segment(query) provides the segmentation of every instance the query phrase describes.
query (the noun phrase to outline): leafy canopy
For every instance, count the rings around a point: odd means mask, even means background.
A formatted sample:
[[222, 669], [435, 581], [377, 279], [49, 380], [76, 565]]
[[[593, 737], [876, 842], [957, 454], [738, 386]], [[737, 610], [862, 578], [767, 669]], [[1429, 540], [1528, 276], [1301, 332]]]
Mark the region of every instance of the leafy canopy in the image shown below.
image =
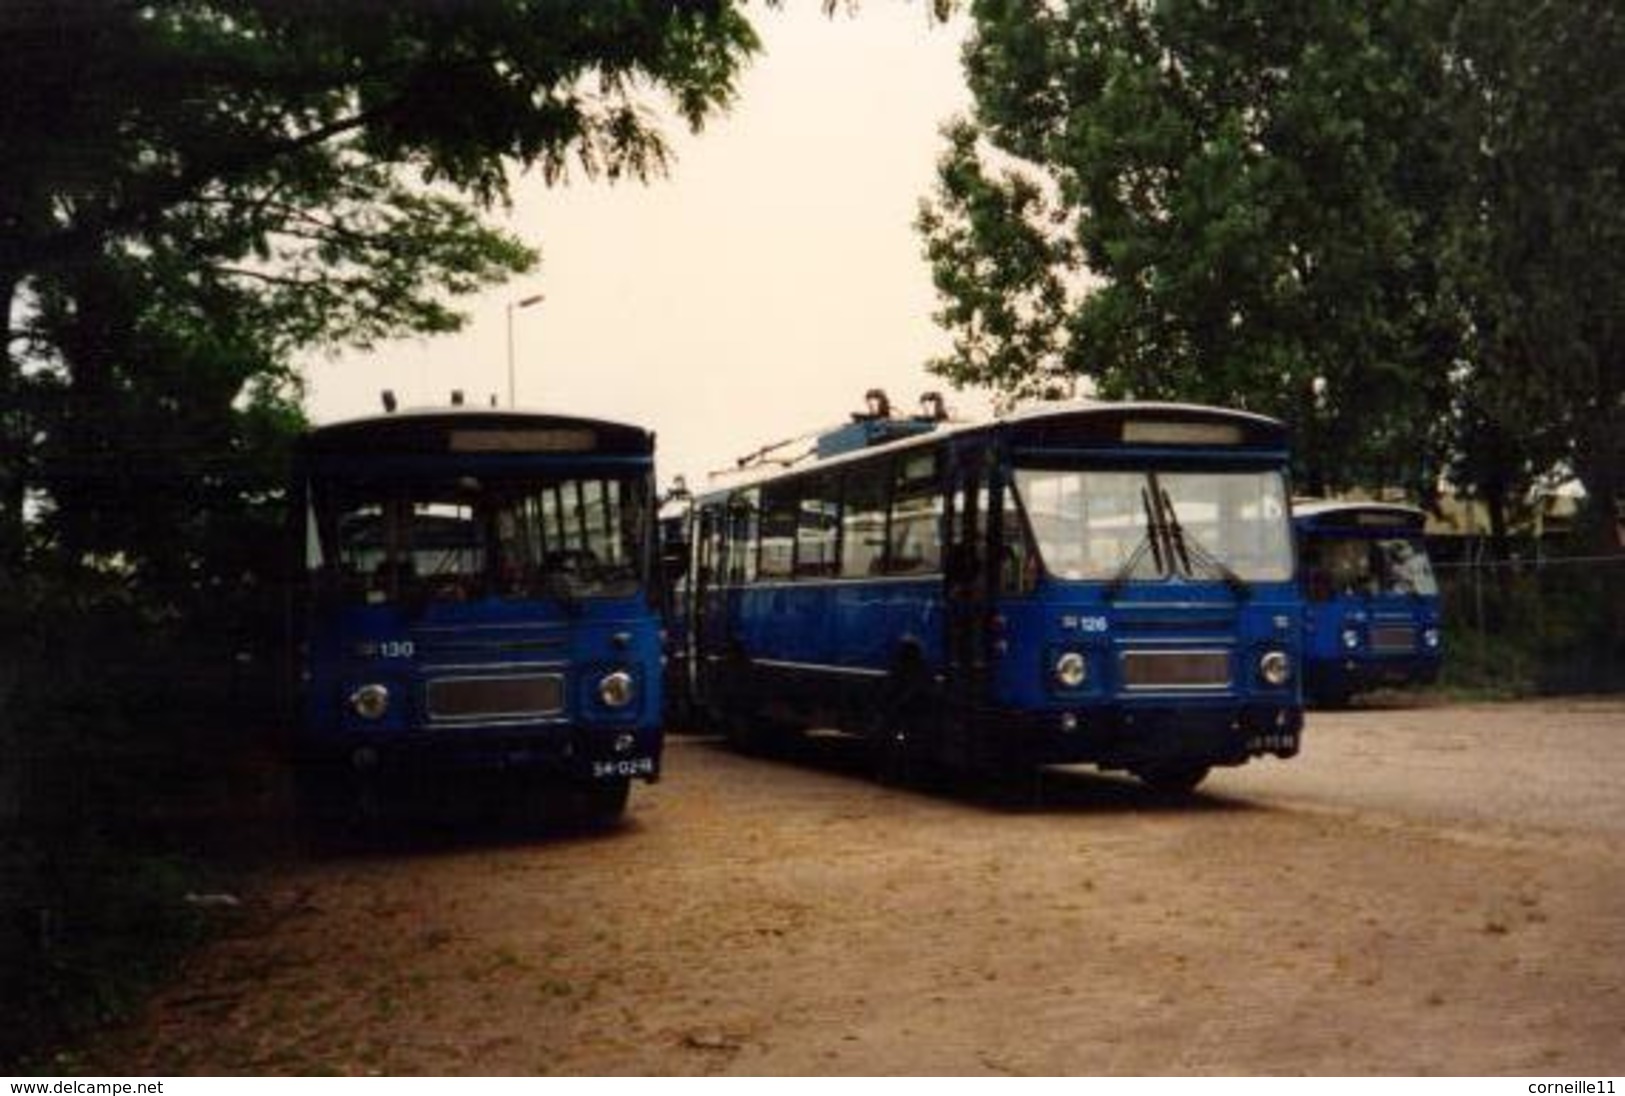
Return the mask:
[[451, 301], [535, 265], [535, 249], [486, 223], [484, 214], [504, 204], [516, 170], [643, 178], [665, 169], [668, 154], [652, 106], [659, 95], [692, 127], [732, 101], [737, 74], [758, 43], [747, 21], [728, 0], [486, 0], [401, 4], [352, 0], [317, 5], [289, 0], [161, 0], [137, 5], [76, 1], [0, 6], [0, 41], [8, 56], [8, 89], [0, 108], [0, 300], [8, 320], [0, 366], [0, 554], [20, 562], [26, 537], [70, 564], [113, 555], [168, 582], [217, 570], [223, 538], [200, 529], [268, 493], [285, 433], [299, 424], [296, 356], [313, 348], [371, 344], [390, 335], [452, 331], [463, 321]]
[[1612, 493], [1594, 456], [1622, 435], [1616, 311], [1622, 250], [1606, 244], [1625, 228], [1620, 182], [1621, 16], [1603, 1], [1529, 9], [1506, 0], [1430, 0], [1359, 5], [1177, 2], [978, 0], [964, 66], [975, 98], [974, 116], [949, 125], [936, 188], [919, 220], [955, 350], [933, 368], [956, 382], [1029, 395], [1087, 380], [1105, 394], [1208, 400], [1280, 415], [1295, 423], [1309, 486], [1404, 485], [1425, 500], [1447, 467], [1473, 486], [1512, 496], [1540, 470], [1565, 461], [1605, 498]]

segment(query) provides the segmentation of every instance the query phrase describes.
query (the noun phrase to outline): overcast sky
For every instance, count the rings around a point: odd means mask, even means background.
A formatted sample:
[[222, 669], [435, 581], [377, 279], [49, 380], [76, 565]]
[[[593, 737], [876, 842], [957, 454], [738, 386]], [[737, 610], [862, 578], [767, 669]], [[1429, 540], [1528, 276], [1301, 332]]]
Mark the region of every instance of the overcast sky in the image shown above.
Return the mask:
[[[966, 22], [932, 25], [922, 2], [867, 0], [854, 15], [824, 16], [819, 3], [801, 0], [778, 10], [750, 8], [765, 48], [744, 76], [736, 108], [694, 136], [678, 125], [666, 130], [677, 155], [669, 178], [646, 185], [579, 181], [552, 190], [529, 178], [518, 186], [509, 227], [543, 252], [539, 271], [466, 303], [473, 322], [459, 335], [386, 344], [371, 352], [312, 364], [307, 371], [310, 413], [319, 423], [378, 411], [378, 391], [392, 387], [404, 406], [445, 403], [452, 388], [463, 388], [472, 403], [507, 392], [507, 304], [540, 292], [546, 300], [513, 313], [518, 406], [633, 421], [657, 431], [661, 483], [682, 472], [698, 487], [706, 473], [761, 445], [845, 418], [869, 387], [884, 387], [899, 406], [912, 408], [921, 390], [945, 387], [922, 368], [928, 358], [948, 351], [948, 337], [930, 321], [936, 302], [913, 220], [931, 185], [941, 122], [969, 105], [958, 60]], [[982, 396], [948, 393], [950, 405], [974, 415], [986, 410]]]

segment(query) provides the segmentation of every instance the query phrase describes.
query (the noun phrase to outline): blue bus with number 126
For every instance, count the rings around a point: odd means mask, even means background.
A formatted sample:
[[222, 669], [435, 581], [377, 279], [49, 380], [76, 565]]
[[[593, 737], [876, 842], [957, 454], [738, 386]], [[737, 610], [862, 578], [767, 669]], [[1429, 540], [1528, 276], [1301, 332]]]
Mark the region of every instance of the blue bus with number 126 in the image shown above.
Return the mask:
[[920, 760], [981, 771], [1082, 761], [1130, 772], [1154, 787], [1189, 790], [1215, 766], [1298, 752], [1302, 717], [1299, 675], [1302, 622], [1290, 528], [1287, 431], [1272, 418], [1206, 407], [1148, 403], [1050, 403], [979, 426], [946, 422], [938, 400], [917, 418], [892, 417], [882, 393], [879, 401], [821, 439], [811, 461], [751, 475], [700, 496], [692, 509], [692, 554], [678, 658], [695, 711], [747, 749], [814, 726], [864, 737], [885, 769]]

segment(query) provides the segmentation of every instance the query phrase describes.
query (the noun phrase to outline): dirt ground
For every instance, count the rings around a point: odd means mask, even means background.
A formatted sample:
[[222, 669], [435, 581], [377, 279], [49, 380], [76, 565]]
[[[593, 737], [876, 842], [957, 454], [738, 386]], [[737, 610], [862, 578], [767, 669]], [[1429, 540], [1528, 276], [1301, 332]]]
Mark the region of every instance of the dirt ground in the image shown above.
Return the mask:
[[1159, 800], [1129, 781], [1068, 768], [995, 796], [967, 787], [893, 788], [865, 778], [847, 742], [815, 739], [791, 761], [740, 758], [709, 739], [672, 738], [664, 783], [636, 790], [626, 824], [595, 836], [483, 827], [428, 832], [340, 854], [287, 853], [253, 876], [225, 930], [137, 1020], [80, 1051], [87, 1070], [109, 1074], [1531, 1074], [1571, 1076], [1619, 1073], [1625, 1060], [1625, 762], [1625, 701], [1381, 709], [1312, 714], [1303, 757], [1218, 774], [1190, 801]]

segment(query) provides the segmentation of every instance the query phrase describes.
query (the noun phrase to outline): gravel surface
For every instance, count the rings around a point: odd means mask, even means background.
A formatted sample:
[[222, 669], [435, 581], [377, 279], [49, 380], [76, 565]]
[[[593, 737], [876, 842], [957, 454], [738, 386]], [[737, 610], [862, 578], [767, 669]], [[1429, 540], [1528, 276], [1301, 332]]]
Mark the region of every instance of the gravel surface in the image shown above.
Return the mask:
[[558, 833], [512, 824], [433, 827], [345, 852], [289, 850], [254, 875], [226, 929], [136, 1021], [82, 1049], [87, 1068], [111, 1074], [1166, 1074], [1617, 1074], [1625, 1045], [1625, 795], [1625, 702], [1612, 701], [1371, 708], [1312, 714], [1302, 757], [1218, 772], [1189, 800], [1157, 798], [1129, 780], [1066, 768], [996, 792], [952, 783], [902, 789], [866, 778], [850, 742], [818, 738], [782, 761], [739, 757], [709, 739], [673, 737], [663, 784], [635, 790], [627, 822], [603, 834]]

